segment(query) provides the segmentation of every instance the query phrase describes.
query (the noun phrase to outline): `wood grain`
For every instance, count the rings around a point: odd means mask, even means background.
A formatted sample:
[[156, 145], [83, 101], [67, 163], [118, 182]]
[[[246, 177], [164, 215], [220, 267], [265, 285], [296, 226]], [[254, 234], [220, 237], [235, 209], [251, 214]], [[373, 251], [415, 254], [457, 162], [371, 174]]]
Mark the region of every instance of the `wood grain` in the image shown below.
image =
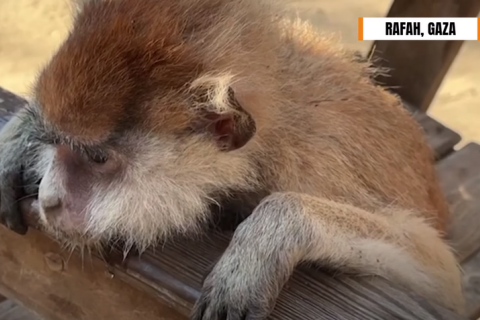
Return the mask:
[[471, 319], [476, 319], [480, 317], [480, 312], [479, 314], [480, 306], [480, 252], [478, 252], [465, 262], [462, 265], [464, 272], [463, 282], [466, 301], [467, 301], [467, 313]]
[[0, 278], [0, 293], [22, 303], [29, 309], [36, 312], [46, 319], [53, 320], [100, 320], [107, 319], [130, 320], [134, 319], [151, 320], [157, 320], [166, 319], [175, 320], [186, 319], [176, 311], [165, 305], [162, 301], [115, 278], [110, 272], [106, 264], [97, 258], [82, 257], [75, 254], [71, 255], [67, 252], [62, 252], [61, 248], [53, 241], [34, 229], [30, 229], [27, 236], [20, 236], [7, 230], [2, 226], [0, 230], [0, 255], [1, 259]]
[[480, 145], [474, 143], [470, 143], [460, 150], [452, 154], [439, 163], [437, 167], [441, 177], [441, 182], [443, 189], [451, 208], [453, 217], [449, 227], [448, 233], [451, 243], [455, 249], [458, 257], [460, 261], [464, 261], [470, 256], [480, 249]]
[[457, 257], [462, 264], [464, 272], [463, 278], [464, 286], [464, 291], [467, 301], [467, 314], [473, 319], [478, 319], [475, 315], [475, 310], [480, 308], [480, 195], [480, 145], [474, 143], [470, 143], [458, 151], [445, 158], [437, 165], [437, 169], [441, 177], [441, 182], [444, 192], [451, 207], [452, 213], [452, 217], [448, 232], [449, 241], [455, 250]]
[[[434, 305], [422, 298], [402, 290], [381, 279], [375, 278], [356, 278], [345, 276], [335, 276], [319, 268], [302, 266], [297, 269], [280, 296], [272, 315], [269, 319], [352, 319], [462, 319], [449, 311]], [[119, 260], [114, 271], [129, 275], [145, 285], [155, 289], [164, 300], [176, 305], [181, 312], [187, 315], [200, 290], [202, 277], [210, 265], [219, 257], [230, 239], [225, 234], [212, 234], [205, 238], [193, 240], [177, 239], [174, 243], [168, 243], [139, 257], [130, 255], [122, 264]], [[130, 282], [130, 277], [124, 277], [125, 281]]]
[[[372, 56], [378, 66], [391, 69], [387, 77], [380, 75], [375, 79], [389, 88], [407, 101], [423, 111], [427, 110], [446, 74], [462, 46], [463, 41], [376, 41], [373, 45], [368, 56]], [[476, 17], [480, 11], [480, 0], [394, 0], [387, 17]]]
[[421, 112], [415, 112], [414, 115], [415, 119], [419, 122], [423, 129], [425, 133], [427, 142], [434, 151], [436, 160], [441, 159], [454, 151], [454, 147], [460, 142], [461, 138], [459, 134], [448, 128], [439, 122], [433, 119], [425, 114]]

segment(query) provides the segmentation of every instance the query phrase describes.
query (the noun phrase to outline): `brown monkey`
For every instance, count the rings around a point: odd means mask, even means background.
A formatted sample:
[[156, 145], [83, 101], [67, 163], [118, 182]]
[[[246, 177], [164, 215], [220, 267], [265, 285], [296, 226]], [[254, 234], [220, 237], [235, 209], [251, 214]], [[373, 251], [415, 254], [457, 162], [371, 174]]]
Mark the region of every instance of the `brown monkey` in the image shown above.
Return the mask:
[[41, 73], [36, 84], [32, 103], [1, 132], [1, 215], [6, 224], [20, 232], [25, 232], [14, 201], [22, 194], [17, 187], [41, 178], [38, 199], [42, 223], [56, 236], [67, 243], [93, 245], [117, 236], [142, 249], [175, 233], [189, 234], [200, 231], [209, 220], [211, 206], [231, 207], [241, 199], [248, 216], [238, 227], [228, 248], [204, 282], [203, 292], [194, 310], [193, 319], [264, 319], [270, 312], [281, 289], [299, 262], [316, 261], [338, 270], [387, 278], [460, 313], [463, 307], [460, 272], [452, 252], [442, 238], [449, 211], [436, 179], [431, 153], [415, 120], [403, 109], [399, 99], [369, 80], [374, 71], [368, 63], [359, 61], [307, 25], [291, 18], [264, 0], [101, 0], [84, 2], [76, 16], [71, 33]]

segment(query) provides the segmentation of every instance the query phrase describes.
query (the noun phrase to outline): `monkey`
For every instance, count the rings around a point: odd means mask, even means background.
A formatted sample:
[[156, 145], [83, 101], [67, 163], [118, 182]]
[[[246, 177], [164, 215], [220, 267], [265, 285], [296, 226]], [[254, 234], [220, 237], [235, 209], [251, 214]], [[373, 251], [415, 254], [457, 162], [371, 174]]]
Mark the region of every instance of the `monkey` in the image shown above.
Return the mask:
[[174, 235], [190, 236], [203, 233], [215, 207], [226, 215], [241, 212], [242, 217], [225, 252], [205, 278], [200, 296], [193, 307], [191, 319], [267, 319], [282, 289], [297, 265], [306, 262], [317, 263], [342, 273], [383, 278], [459, 313], [464, 312], [460, 267], [444, 236], [450, 212], [434, 168], [433, 152], [427, 144], [421, 127], [403, 106], [400, 98], [372, 80], [378, 70], [367, 60], [355, 59], [339, 42], [302, 19], [292, 16], [287, 7], [265, 0], [84, 0], [76, 11], [71, 31], [37, 76], [29, 103], [0, 132], [0, 215], [5, 225], [23, 235], [27, 229], [18, 209], [18, 198], [37, 192], [38, 214], [43, 228], [64, 243], [92, 247], [118, 237], [142, 250]]

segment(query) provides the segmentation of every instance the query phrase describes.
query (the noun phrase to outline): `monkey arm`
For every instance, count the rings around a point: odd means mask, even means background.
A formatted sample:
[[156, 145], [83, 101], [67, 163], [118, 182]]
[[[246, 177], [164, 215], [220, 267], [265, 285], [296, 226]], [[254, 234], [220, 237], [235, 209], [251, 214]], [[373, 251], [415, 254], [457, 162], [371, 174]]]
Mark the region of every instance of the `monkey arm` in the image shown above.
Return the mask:
[[218, 263], [205, 280], [201, 296], [194, 310], [195, 319], [221, 319], [228, 313], [227, 319], [240, 319], [247, 314], [246, 319], [263, 319], [268, 316], [281, 289], [299, 262], [315, 262], [341, 272], [352, 272], [356, 274], [382, 276], [461, 313], [463, 304], [458, 272], [454, 256], [435, 230], [413, 213], [402, 209], [388, 208], [381, 212], [372, 213], [352, 206], [306, 195], [293, 193], [276, 193], [264, 199], [251, 215], [238, 227], [228, 248]]

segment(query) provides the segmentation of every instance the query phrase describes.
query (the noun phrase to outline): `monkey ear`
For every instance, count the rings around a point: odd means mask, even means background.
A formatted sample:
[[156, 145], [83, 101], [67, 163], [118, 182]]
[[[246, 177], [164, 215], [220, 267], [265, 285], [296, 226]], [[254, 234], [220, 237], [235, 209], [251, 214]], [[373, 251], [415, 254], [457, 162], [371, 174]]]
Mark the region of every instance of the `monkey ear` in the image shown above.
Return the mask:
[[254, 135], [256, 131], [256, 125], [251, 115], [246, 112], [235, 97], [234, 89], [228, 88], [228, 97], [227, 101], [228, 107], [226, 110], [216, 111], [215, 108], [208, 108], [200, 111], [200, 119], [196, 126], [196, 131], [200, 130], [207, 133], [213, 138], [221, 150], [226, 151], [230, 151], [238, 149], [244, 146]]

